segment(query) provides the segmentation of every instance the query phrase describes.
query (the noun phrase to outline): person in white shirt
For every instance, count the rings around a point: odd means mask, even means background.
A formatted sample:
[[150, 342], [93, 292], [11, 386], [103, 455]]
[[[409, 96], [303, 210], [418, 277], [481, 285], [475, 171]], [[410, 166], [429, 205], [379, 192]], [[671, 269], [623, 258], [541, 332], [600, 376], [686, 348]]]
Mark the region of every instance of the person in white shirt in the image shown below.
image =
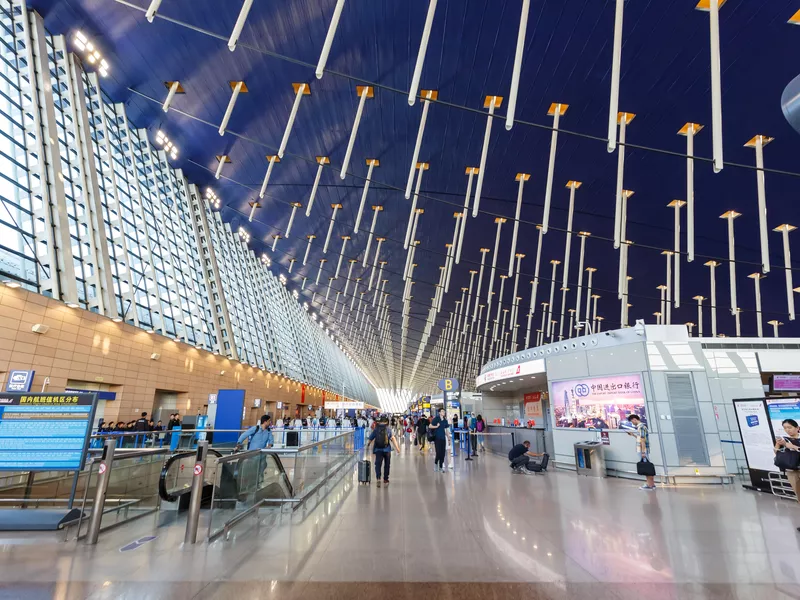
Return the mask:
[[273, 427], [274, 441], [274, 447], [281, 447], [285, 446], [284, 427], [284, 423], [282, 418], [277, 418]]
[[312, 429], [312, 438], [313, 442], [319, 441], [319, 434], [320, 420], [315, 414], [310, 421], [310, 425]]

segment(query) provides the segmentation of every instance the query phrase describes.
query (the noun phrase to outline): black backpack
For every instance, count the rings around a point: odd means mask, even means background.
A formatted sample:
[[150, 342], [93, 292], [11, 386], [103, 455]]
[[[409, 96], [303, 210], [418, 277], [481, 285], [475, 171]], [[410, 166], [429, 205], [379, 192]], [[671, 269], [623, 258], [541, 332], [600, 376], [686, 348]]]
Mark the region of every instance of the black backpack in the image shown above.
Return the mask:
[[388, 429], [387, 425], [383, 424], [379, 424], [376, 428], [375, 433], [375, 449], [386, 449], [389, 445], [389, 436]]

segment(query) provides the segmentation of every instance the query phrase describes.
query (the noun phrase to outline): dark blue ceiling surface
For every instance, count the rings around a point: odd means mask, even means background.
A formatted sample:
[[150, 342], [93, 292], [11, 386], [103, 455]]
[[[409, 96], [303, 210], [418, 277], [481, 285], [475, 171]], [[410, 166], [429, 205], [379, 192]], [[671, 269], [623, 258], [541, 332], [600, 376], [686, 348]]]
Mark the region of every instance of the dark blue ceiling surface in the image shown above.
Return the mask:
[[[212, 185], [223, 201], [222, 218], [253, 233], [253, 248], [269, 250], [273, 233], [284, 233], [292, 201], [306, 204], [316, 170], [315, 155], [329, 155], [334, 166], [341, 166], [358, 101], [355, 80], [330, 72], [317, 81], [313, 69], [244, 46], [250, 46], [316, 65], [336, 0], [256, 0], [234, 53], [225, 45], [241, 6], [239, 1], [163, 0], [159, 13], [220, 35], [222, 40], [161, 19], [147, 24], [143, 12], [112, 0], [33, 0], [52, 32], [67, 34], [79, 28], [97, 40], [112, 66], [104, 87], [114, 100], [125, 102], [132, 121], [152, 133], [162, 128], [180, 147], [179, 165], [193, 182]], [[454, 210], [463, 204], [466, 183], [465, 166], [478, 166], [485, 125], [484, 96], [504, 96], [499, 115], [505, 115], [520, 14], [520, 0], [439, 0], [419, 89], [438, 89], [440, 101], [470, 108], [432, 104], [419, 160], [431, 163], [423, 178], [413, 313], [425, 317], [452, 232]], [[633, 1], [626, 2], [619, 110], [638, 115], [628, 128], [628, 143], [684, 154], [686, 139], [676, 133], [688, 120], [707, 126], [696, 136], [695, 153], [703, 158], [712, 155], [708, 17], [691, 0]], [[318, 236], [308, 267], [292, 271], [296, 283], [306, 273], [313, 283], [333, 203], [344, 204], [327, 257], [333, 270], [343, 235], [351, 233], [367, 168], [365, 158], [379, 158], [367, 204], [383, 204], [376, 232], [390, 239], [384, 244], [392, 309], [399, 312], [405, 251], [402, 247], [410, 205], [403, 194], [422, 108], [408, 106], [406, 94], [378, 88], [366, 105], [346, 181], [333, 169], [325, 170], [311, 219], [299, 213], [289, 240], [280, 240], [274, 258], [286, 267], [291, 256], [302, 258], [308, 233]], [[799, 173], [798, 138], [781, 114], [780, 93], [799, 70], [790, 58], [800, 51], [800, 28], [785, 23], [800, 6], [797, 0], [728, 0], [720, 11], [722, 60], [724, 149], [726, 162], [754, 166], [754, 151], [743, 144], [758, 133], [776, 138], [765, 150], [765, 167]], [[606, 137], [614, 1], [578, 0], [559, 2], [532, 0], [516, 118], [550, 127], [547, 109], [553, 101], [570, 104], [560, 128], [599, 138]], [[496, 215], [513, 217], [519, 171], [532, 174], [525, 188], [518, 252], [525, 252], [519, 291], [527, 307], [536, 246], [536, 224], [541, 221], [551, 131], [519, 123], [508, 133], [499, 117], [494, 121], [479, 218], [468, 220], [463, 255], [437, 323], [443, 324], [480, 259], [479, 247], [493, 247]], [[563, 259], [569, 179], [580, 180], [573, 230], [589, 230], [586, 265], [595, 267], [600, 311], [609, 327], [618, 326], [617, 253], [611, 249], [617, 156], [606, 152], [605, 141], [561, 133], [558, 144], [551, 221], [542, 256], [542, 276], [549, 278], [549, 259]], [[697, 261], [682, 266], [682, 307], [673, 313], [673, 323], [697, 319], [692, 295], [710, 296], [706, 257], [727, 257], [726, 228], [719, 215], [732, 208], [744, 214], [736, 222], [738, 273], [743, 334], [755, 335], [753, 284], [745, 276], [759, 270], [756, 171], [730, 165], [715, 175], [708, 161], [696, 161]], [[651, 317], [659, 307], [657, 286], [666, 280], [662, 249], [672, 247], [672, 198], [685, 198], [685, 159], [680, 156], [628, 148], [624, 187], [636, 191], [629, 204], [630, 276], [631, 320]], [[347, 0], [327, 69], [391, 88], [408, 90], [429, 1]], [[800, 177], [766, 173], [772, 267], [782, 267], [781, 237], [771, 229], [782, 223], [800, 225], [796, 199], [800, 194]], [[265, 155], [276, 153], [294, 98], [291, 82], [310, 82], [311, 96], [303, 98], [284, 161], [275, 167], [267, 199], [252, 225], [247, 223], [248, 203], [256, 195], [267, 166]], [[762, 282], [764, 319], [786, 321], [785, 334], [798, 332], [788, 321], [782, 268], [777, 268]], [[240, 96], [224, 138], [216, 131], [230, 97], [229, 80], [245, 80], [250, 92]], [[216, 125], [211, 126], [173, 111], [163, 114], [164, 81], [178, 79], [186, 89], [172, 107]], [[727, 268], [718, 269], [718, 306], [729, 306]], [[508, 265], [512, 225], [505, 225], [497, 265]], [[218, 154], [229, 154], [233, 162], [223, 173], [234, 181], [214, 181]], [[349, 243], [347, 255], [362, 257], [367, 235], [362, 232]], [[720, 331], [733, 335], [733, 317], [720, 310]], [[576, 281], [577, 239], [573, 240], [571, 281]], [[418, 319], [408, 336], [418, 340], [423, 324]], [[503, 304], [511, 302], [510, 279]], [[544, 282], [539, 301], [550, 291]]]

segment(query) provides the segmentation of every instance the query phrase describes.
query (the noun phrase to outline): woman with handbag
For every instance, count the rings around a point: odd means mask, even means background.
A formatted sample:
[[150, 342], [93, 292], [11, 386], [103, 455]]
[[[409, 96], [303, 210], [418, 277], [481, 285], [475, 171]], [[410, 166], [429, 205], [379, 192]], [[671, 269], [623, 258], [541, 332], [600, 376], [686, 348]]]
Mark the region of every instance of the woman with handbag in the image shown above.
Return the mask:
[[799, 502], [800, 502], [800, 462], [800, 429], [797, 422], [793, 419], [785, 419], [782, 424], [786, 436], [777, 438], [774, 449], [776, 455], [775, 460], [775, 465], [783, 471], [787, 478]]
[[627, 434], [636, 437], [637, 451], [640, 455], [640, 459], [637, 465], [637, 473], [646, 477], [646, 483], [640, 489], [646, 491], [652, 491], [656, 489], [655, 480], [655, 468], [652, 462], [649, 461], [649, 453], [650, 449], [648, 428], [641, 420], [639, 416], [635, 414], [630, 414], [627, 419], [636, 429], [635, 433], [631, 432]]

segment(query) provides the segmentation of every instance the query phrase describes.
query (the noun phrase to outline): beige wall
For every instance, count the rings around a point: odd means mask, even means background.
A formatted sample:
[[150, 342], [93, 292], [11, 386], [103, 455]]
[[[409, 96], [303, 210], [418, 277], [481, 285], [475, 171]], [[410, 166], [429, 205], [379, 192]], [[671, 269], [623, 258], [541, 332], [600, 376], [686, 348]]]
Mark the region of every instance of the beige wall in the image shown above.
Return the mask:
[[[117, 391], [117, 400], [106, 402], [104, 418], [108, 420], [132, 420], [142, 411], [152, 412], [156, 389], [179, 393], [178, 408], [182, 414], [195, 414], [207, 404], [208, 394], [223, 389], [245, 389], [245, 406], [251, 407], [255, 398], [262, 398], [262, 409], [248, 409], [247, 423], [253, 423], [264, 411], [274, 414], [277, 400], [289, 404], [286, 415], [292, 416], [301, 399], [300, 384], [194, 347], [121, 323], [82, 309], [72, 309], [62, 303], [31, 292], [0, 285], [0, 382], [4, 390], [9, 369], [35, 370], [35, 377], [31, 391], [41, 391], [46, 376], [50, 378], [49, 391], [63, 391], [68, 380], [100, 382]], [[306, 386], [305, 405], [318, 406], [321, 402], [322, 390]], [[45, 334], [34, 333], [30, 328], [39, 323], [50, 327]], [[154, 352], [161, 355], [157, 361], [150, 358]]]

